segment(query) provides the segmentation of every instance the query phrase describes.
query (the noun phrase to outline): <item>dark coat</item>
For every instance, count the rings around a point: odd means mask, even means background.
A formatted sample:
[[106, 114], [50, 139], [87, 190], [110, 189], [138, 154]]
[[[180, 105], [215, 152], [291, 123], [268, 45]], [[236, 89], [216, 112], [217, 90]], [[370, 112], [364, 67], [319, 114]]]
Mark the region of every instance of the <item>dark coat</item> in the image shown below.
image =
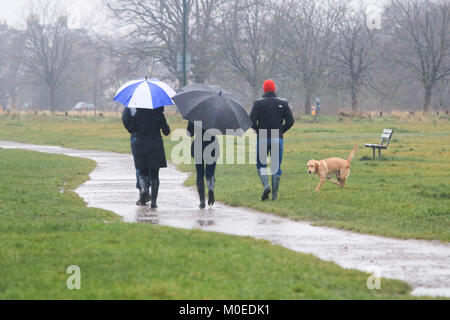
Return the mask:
[[288, 103], [288, 101], [277, 97], [274, 92], [268, 92], [263, 95], [263, 98], [256, 100], [250, 115], [252, 122], [252, 127], [259, 135], [259, 129], [267, 129], [267, 135], [269, 139], [271, 135], [270, 129], [276, 129], [280, 130], [279, 134], [279, 138], [283, 138], [283, 134], [292, 127], [294, 123], [294, 119]]
[[140, 169], [149, 168], [158, 168], [167, 167], [164, 147], [161, 132], [161, 130], [165, 136], [169, 135], [170, 130], [163, 112], [163, 108], [159, 108], [155, 109], [138, 109], [133, 119], [137, 131], [136, 148], [136, 156], [134, 159], [135, 167]]
[[133, 117], [129, 108], [127, 107], [125, 107], [122, 113], [122, 121], [124, 126], [131, 135], [132, 138], [137, 136], [137, 133], [135, 125], [135, 121], [132, 121]]
[[[195, 130], [193, 122], [189, 121], [188, 123], [187, 130], [189, 136], [194, 137], [194, 139], [191, 145], [191, 157], [195, 159], [194, 152], [194, 147], [195, 143], [203, 145], [202, 146], [202, 156], [204, 153], [204, 151], [206, 147], [212, 144], [214, 144], [215, 145], [210, 147], [214, 149], [212, 149], [211, 156], [213, 158], [217, 161], [217, 159], [219, 156], [219, 146], [215, 136], [212, 136], [210, 141], [207, 141], [203, 140], [206, 130], [202, 128], [202, 134], [201, 136], [195, 135]], [[215, 151], [215, 150], [218, 150], [217, 155]]]

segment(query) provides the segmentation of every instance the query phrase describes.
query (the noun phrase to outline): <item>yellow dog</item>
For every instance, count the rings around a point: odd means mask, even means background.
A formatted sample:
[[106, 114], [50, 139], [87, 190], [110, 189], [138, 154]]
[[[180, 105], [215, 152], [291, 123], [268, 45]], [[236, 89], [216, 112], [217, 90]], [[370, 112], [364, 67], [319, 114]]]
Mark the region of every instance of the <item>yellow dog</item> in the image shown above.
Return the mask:
[[[320, 181], [315, 190], [315, 191], [319, 191], [326, 179], [328, 179], [332, 182], [344, 188], [346, 179], [350, 176], [350, 164], [354, 156], [357, 146], [355, 143], [354, 147], [347, 160], [342, 159], [338, 158], [331, 158], [320, 160], [316, 160], [312, 159], [307, 162], [308, 172], [310, 174], [317, 174], [320, 180]], [[337, 181], [330, 177], [332, 174], [336, 174]]]

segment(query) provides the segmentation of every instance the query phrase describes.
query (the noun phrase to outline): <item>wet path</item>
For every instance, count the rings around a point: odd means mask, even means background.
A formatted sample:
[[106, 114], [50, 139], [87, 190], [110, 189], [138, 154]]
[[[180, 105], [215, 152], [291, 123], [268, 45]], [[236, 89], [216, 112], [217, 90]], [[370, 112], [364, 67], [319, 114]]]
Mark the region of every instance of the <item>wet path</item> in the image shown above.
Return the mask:
[[445, 244], [435, 241], [401, 240], [360, 234], [324, 227], [316, 227], [304, 222], [295, 222], [288, 219], [244, 208], [230, 207], [217, 202], [212, 209], [199, 210], [196, 190], [182, 185], [189, 174], [179, 172], [173, 165], [160, 171], [161, 184], [158, 200], [159, 209], [155, 210], [137, 207], [135, 203], [139, 192], [135, 189], [134, 168], [131, 155], [97, 151], [87, 151], [47, 146], [42, 146], [0, 141], [0, 148], [24, 149], [48, 153], [53, 153], [91, 159], [97, 162], [97, 167], [90, 174], [91, 179], [76, 189], [77, 193], [87, 202], [88, 206], [109, 210], [121, 215], [126, 222], [145, 222], [188, 229], [197, 228], [202, 230], [267, 239], [271, 242], [299, 252], [310, 253], [324, 260], [332, 261], [343, 267], [373, 272], [373, 266], [378, 267], [382, 277], [405, 280], [414, 288], [413, 295], [437, 295], [450, 297], [450, 244]]

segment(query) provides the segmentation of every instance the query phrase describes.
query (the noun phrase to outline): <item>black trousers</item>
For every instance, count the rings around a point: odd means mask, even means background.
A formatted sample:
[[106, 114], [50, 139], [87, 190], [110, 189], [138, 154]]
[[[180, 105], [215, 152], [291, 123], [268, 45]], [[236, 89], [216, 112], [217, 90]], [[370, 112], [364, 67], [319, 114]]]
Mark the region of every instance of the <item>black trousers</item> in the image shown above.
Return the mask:
[[215, 169], [216, 165], [215, 161], [213, 164], [203, 164], [205, 163], [200, 164], [196, 164], [197, 180], [197, 184], [204, 180], [205, 174], [207, 179], [208, 179], [214, 176]]
[[147, 177], [152, 181], [156, 180], [159, 181], [159, 169], [161, 168], [139, 168], [140, 174], [141, 175]]

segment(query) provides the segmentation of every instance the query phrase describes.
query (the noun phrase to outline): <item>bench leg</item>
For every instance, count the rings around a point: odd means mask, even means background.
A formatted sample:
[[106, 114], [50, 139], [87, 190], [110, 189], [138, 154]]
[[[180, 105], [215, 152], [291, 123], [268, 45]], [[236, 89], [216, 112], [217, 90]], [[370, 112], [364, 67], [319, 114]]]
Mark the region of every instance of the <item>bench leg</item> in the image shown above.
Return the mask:
[[378, 155], [379, 159], [381, 155], [381, 150], [382, 149], [378, 148]]
[[375, 148], [372, 148], [373, 152], [373, 160], [375, 160]]

